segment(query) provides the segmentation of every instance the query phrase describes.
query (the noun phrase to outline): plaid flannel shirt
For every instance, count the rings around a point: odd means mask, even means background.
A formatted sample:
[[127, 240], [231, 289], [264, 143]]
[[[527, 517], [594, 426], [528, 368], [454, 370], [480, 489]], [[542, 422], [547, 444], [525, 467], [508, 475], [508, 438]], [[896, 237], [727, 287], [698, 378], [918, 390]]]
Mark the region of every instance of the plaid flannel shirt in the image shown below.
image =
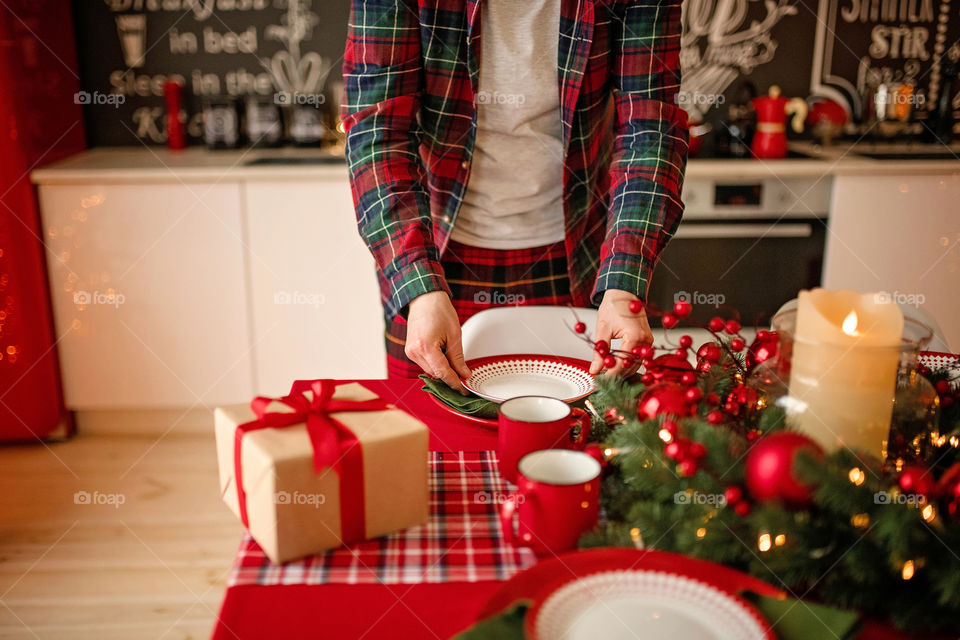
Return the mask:
[[[353, 0], [344, 63], [345, 96], [342, 115], [347, 134], [347, 158], [360, 233], [377, 261], [386, 314], [397, 315], [416, 296], [435, 290], [448, 291], [440, 261], [466, 190], [475, 145], [481, 41], [480, 0]], [[644, 298], [651, 272], [682, 217], [681, 190], [688, 143], [686, 113], [675, 104], [680, 81], [681, 0], [561, 0], [558, 70], [565, 150], [564, 191], [565, 243], [573, 302], [582, 306], [596, 303], [606, 289], [623, 289]]]

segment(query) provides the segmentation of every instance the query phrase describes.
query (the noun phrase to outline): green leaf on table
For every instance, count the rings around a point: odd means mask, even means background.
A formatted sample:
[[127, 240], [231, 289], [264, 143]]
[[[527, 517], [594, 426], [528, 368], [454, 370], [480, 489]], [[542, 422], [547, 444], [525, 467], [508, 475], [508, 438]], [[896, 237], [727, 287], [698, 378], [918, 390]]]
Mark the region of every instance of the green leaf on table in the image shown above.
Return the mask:
[[455, 636], [452, 640], [524, 640], [524, 620], [529, 604], [524, 601], [519, 601], [495, 615], [478, 622], [468, 629]]
[[778, 599], [747, 592], [746, 596], [769, 623], [779, 640], [807, 640], [811, 638], [835, 638], [845, 640], [854, 636], [859, 627], [858, 615], [853, 612], [791, 598]]

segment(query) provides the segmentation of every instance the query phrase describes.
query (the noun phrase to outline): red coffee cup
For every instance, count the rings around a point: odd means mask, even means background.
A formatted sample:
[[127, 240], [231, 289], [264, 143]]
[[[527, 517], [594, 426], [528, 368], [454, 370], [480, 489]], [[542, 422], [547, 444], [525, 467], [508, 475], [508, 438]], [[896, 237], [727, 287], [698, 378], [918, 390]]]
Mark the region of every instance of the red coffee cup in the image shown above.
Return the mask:
[[[581, 534], [595, 527], [598, 520], [601, 465], [595, 458], [586, 453], [562, 449], [548, 449], [531, 453], [523, 457], [518, 464], [518, 489], [507, 497], [500, 506], [501, 527], [505, 538], [510, 543], [531, 547], [537, 555], [555, 554], [575, 549]], [[514, 535], [513, 518], [514, 512], [518, 513], [518, 535]]]
[[[543, 396], [521, 396], [504, 401], [499, 408], [498, 453], [500, 474], [514, 484], [517, 480], [517, 463], [524, 455], [542, 449], [583, 449], [589, 436], [591, 419], [582, 409], [573, 409], [560, 399]], [[574, 442], [571, 431], [577, 424], [581, 426], [579, 435]]]

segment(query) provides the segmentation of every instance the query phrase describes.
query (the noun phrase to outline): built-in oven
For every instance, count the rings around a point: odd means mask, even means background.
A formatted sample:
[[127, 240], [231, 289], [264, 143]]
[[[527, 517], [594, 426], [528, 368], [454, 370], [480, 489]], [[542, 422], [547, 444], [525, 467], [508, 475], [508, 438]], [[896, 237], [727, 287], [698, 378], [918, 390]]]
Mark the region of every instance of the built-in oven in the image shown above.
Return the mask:
[[829, 176], [779, 178], [773, 176], [757, 180], [738, 178], [729, 179], [688, 176], [683, 193], [686, 210], [677, 232], [663, 254], [654, 274], [648, 296], [649, 301], [662, 309], [670, 309], [677, 300], [686, 299], [693, 304], [695, 320], [706, 321], [716, 315], [729, 317], [732, 310], [738, 311], [745, 326], [765, 326], [782, 304], [796, 296], [799, 290], [820, 285], [826, 237], [831, 185]]

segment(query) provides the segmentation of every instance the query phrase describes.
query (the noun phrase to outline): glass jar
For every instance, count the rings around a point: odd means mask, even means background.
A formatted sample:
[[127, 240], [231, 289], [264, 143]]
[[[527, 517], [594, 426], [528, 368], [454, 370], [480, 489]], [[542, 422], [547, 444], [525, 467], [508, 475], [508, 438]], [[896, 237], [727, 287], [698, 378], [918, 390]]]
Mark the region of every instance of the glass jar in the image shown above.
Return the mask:
[[[932, 337], [932, 329], [913, 318], [904, 318], [904, 326], [898, 350], [896, 384], [891, 390], [892, 414], [886, 436], [876, 447], [871, 446], [868, 452], [880, 456], [898, 468], [911, 463], [923, 463], [939, 442], [940, 436], [938, 429], [939, 403], [935, 389], [918, 370], [918, 357]], [[809, 420], [807, 403], [801, 399], [790, 395], [790, 381], [793, 355], [796, 344], [796, 309], [779, 312], [773, 319], [771, 328], [778, 334], [778, 354], [759, 365], [750, 373], [747, 384], [756, 389], [763, 404], [780, 407], [784, 411], [787, 424], [796, 427]], [[889, 347], [865, 347], [878, 354]], [[850, 388], [855, 391], [859, 381], [850, 379]], [[823, 422], [830, 420], [831, 416], [821, 416]], [[864, 376], [868, 377], [873, 372], [863, 371]]]

